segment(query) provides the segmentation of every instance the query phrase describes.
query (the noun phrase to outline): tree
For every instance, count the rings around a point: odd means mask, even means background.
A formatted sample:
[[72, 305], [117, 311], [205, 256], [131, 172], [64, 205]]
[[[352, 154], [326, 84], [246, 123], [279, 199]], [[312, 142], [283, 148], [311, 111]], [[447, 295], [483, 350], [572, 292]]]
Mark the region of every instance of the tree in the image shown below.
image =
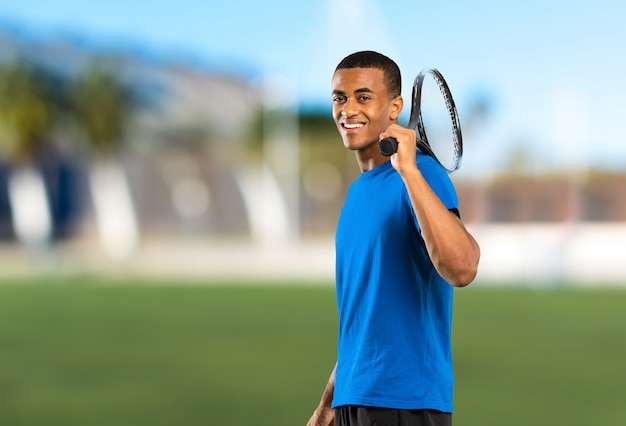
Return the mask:
[[138, 239], [138, 230], [136, 216], [128, 183], [122, 167], [115, 157], [123, 143], [128, 120], [132, 107], [131, 91], [122, 84], [114, 71], [94, 64], [86, 69], [74, 80], [71, 91], [73, 117], [80, 132], [80, 138], [86, 145], [91, 154], [91, 163], [89, 178], [95, 213], [101, 240], [106, 251], [114, 258], [122, 259], [128, 256], [136, 246]]
[[49, 132], [58, 116], [63, 96], [55, 88], [53, 75], [42, 68], [25, 61], [16, 61], [0, 65], [0, 146], [11, 163], [31, 162], [40, 152], [44, 146]]
[[74, 82], [72, 88], [73, 110], [77, 123], [83, 134], [83, 141], [87, 143], [91, 151], [97, 155], [107, 155], [114, 154], [120, 147], [123, 141], [128, 117], [131, 111], [131, 101], [130, 90], [123, 86], [114, 72], [101, 66], [93, 65], [86, 69]]
[[46, 188], [41, 171], [37, 166], [36, 161], [45, 145], [48, 134], [57, 115], [58, 109], [51, 75], [35, 65], [25, 61], [16, 61], [3, 64], [0, 68], [0, 146], [11, 167], [8, 177], [9, 198], [12, 209], [13, 227], [18, 238], [29, 248], [40, 249], [46, 246], [52, 234], [52, 222]]

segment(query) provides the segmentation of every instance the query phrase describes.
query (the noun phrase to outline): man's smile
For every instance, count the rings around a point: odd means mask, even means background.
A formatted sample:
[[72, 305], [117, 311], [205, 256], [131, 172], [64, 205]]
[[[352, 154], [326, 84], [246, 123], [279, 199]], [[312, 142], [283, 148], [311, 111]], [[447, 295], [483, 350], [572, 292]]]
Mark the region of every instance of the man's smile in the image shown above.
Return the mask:
[[364, 125], [364, 123], [343, 123], [343, 127], [347, 129], [353, 129], [362, 128]]

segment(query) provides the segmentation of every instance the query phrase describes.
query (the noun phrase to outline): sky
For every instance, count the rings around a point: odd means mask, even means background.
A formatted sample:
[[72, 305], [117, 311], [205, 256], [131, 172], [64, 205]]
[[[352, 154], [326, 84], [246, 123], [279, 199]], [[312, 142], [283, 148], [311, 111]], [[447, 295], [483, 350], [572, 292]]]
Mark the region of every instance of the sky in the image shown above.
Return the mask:
[[[531, 160], [524, 167], [538, 173], [580, 168], [626, 169], [626, 137], [621, 129], [626, 121], [624, 68], [626, 64], [626, 2], [619, 0], [528, 0], [524, 2], [441, 0], [267, 0], [213, 1], [175, 0], [109, 0], [105, 1], [63, 0], [44, 2], [38, 0], [0, 1], [0, 22], [16, 24], [33, 34], [71, 33], [96, 42], [138, 46], [148, 51], [194, 56], [219, 69], [245, 75], [253, 85], [278, 80], [285, 89], [285, 100], [306, 108], [330, 108], [330, 80], [335, 66], [346, 54], [365, 49], [377, 50], [395, 59], [403, 72], [405, 99], [410, 99], [411, 80], [423, 68], [437, 67], [445, 76], [455, 97], [464, 133], [465, 153], [461, 173], [485, 175], [509, 167], [517, 153], [524, 152]], [[486, 113], [476, 118], [472, 113], [476, 105], [486, 106]]]

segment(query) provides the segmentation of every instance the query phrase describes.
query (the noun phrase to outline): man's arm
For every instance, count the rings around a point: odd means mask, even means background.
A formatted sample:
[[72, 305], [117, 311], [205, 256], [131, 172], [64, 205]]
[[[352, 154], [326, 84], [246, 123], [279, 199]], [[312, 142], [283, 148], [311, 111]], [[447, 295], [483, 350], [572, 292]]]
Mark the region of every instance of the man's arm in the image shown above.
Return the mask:
[[472, 282], [476, 275], [480, 252], [479, 246], [457, 215], [448, 210], [431, 188], [417, 167], [415, 160], [415, 131], [393, 124], [381, 137], [393, 136], [398, 140], [398, 152], [391, 157], [392, 165], [400, 174], [404, 182], [424, 240], [430, 258], [439, 274], [449, 283], [454, 286], [461, 287], [465, 286]]
[[336, 364], [330, 376], [319, 404], [306, 426], [330, 426], [334, 425], [334, 411], [331, 406], [333, 398], [335, 378]]
[[472, 282], [476, 275], [480, 252], [478, 244], [470, 233], [466, 229], [460, 218], [454, 213], [448, 210], [432, 190], [417, 168], [402, 175], [415, 213], [421, 229], [421, 233], [431, 260], [440, 275], [453, 286], [462, 287]]

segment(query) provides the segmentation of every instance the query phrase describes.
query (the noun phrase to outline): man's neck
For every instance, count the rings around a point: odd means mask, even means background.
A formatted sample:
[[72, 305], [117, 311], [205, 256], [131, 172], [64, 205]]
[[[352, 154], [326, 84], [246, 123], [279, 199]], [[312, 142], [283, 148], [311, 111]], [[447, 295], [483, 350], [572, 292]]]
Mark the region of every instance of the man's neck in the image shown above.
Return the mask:
[[377, 142], [373, 144], [362, 150], [355, 151], [356, 159], [361, 172], [366, 172], [380, 165], [389, 160], [389, 158], [379, 153], [378, 146]]

